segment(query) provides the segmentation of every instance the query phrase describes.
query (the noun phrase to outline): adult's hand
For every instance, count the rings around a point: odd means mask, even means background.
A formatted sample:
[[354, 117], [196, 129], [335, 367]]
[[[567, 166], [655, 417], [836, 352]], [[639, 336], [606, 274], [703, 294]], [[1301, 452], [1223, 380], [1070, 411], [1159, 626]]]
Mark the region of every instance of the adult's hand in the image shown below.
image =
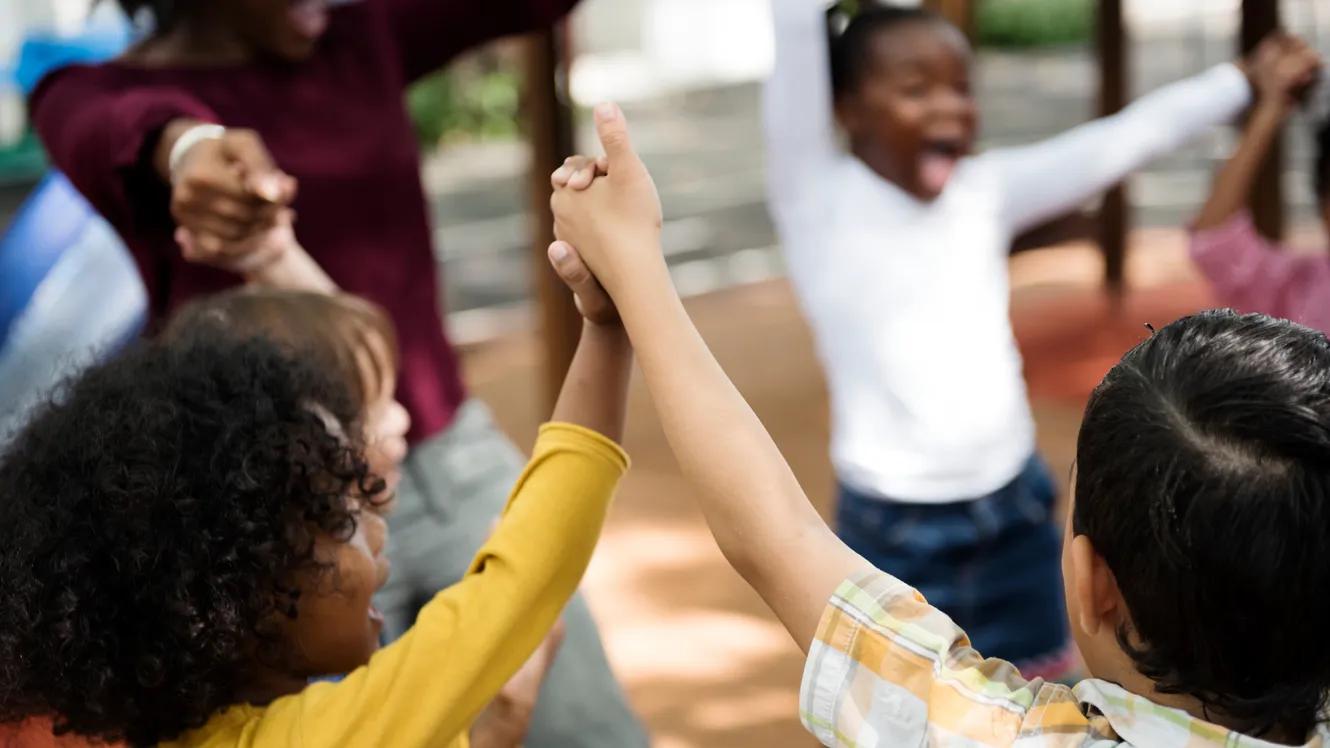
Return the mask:
[[179, 227], [188, 231], [193, 240], [188, 248], [182, 248], [187, 259], [237, 272], [250, 271], [278, 257], [263, 254], [264, 248], [273, 246], [259, 238], [273, 227], [295, 198], [297, 181], [277, 167], [262, 140], [254, 131], [243, 129], [227, 129], [216, 135], [195, 140], [183, 152], [172, 155], [183, 137], [201, 123], [179, 119], [165, 128], [153, 159], [158, 171], [171, 185], [171, 212]]

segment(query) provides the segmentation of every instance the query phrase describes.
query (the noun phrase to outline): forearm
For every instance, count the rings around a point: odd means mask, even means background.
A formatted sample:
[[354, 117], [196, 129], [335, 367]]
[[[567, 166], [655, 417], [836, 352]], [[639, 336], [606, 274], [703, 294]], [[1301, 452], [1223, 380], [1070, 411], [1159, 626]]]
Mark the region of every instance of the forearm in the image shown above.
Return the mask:
[[151, 161], [154, 172], [165, 182], [169, 183], [171, 179], [170, 166], [170, 155], [176, 143], [183, 134], [194, 127], [206, 123], [190, 118], [178, 118], [170, 121], [162, 129], [152, 150]]
[[663, 263], [628, 278], [616, 297], [665, 432], [683, 473], [696, 488], [704, 515], [719, 546], [729, 561], [766, 601], [801, 646], [808, 647], [827, 597], [838, 583], [864, 563], [835, 538], [810, 503], [770, 435], [712, 355], [673, 290]]
[[604, 435], [617, 442], [622, 442], [628, 385], [630, 377], [633, 351], [623, 327], [616, 324], [598, 324], [586, 322], [553, 412], [552, 420], [579, 425]]
[[52, 73], [43, 80], [32, 96], [28, 112], [51, 160], [103, 214], [114, 221], [122, 214], [128, 218], [143, 195], [135, 193], [136, 180], [155, 179], [154, 156], [164, 128], [172, 121], [185, 118], [201, 122], [216, 118], [212, 111], [185, 91], [162, 88], [118, 88], [84, 69], [72, 67]]
[[1018, 232], [1075, 208], [1157, 157], [1178, 148], [1208, 128], [1231, 120], [1250, 102], [1251, 86], [1237, 68], [1227, 64], [1186, 80], [1170, 84], [1141, 98], [1123, 111], [1074, 128], [1042, 142], [1026, 146], [995, 150], [982, 157], [995, 167], [1004, 203], [1004, 214], [1011, 229]]
[[338, 291], [338, 286], [306, 251], [297, 243], [283, 251], [278, 259], [246, 275], [246, 281], [251, 284], [275, 289], [309, 291], [332, 294]]
[[1277, 102], [1264, 100], [1252, 112], [1238, 147], [1232, 156], [1218, 172], [1210, 195], [1193, 224], [1195, 230], [1204, 230], [1221, 225], [1242, 209], [1246, 203], [1258, 172], [1281, 128], [1287, 112], [1285, 107]]

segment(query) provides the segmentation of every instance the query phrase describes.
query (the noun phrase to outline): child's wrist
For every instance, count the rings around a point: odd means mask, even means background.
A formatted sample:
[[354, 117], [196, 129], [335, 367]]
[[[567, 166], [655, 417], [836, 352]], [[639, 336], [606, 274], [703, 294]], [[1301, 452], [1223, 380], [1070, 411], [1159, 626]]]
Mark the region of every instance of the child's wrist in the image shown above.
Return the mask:
[[583, 318], [582, 339], [595, 344], [610, 348], [630, 349], [631, 345], [625, 329], [621, 321], [617, 320], [610, 322], [599, 322]]
[[1292, 110], [1293, 102], [1287, 94], [1281, 92], [1276, 94], [1262, 94], [1257, 101], [1253, 112], [1254, 116], [1267, 118], [1277, 123], [1282, 121]]
[[627, 245], [638, 248], [621, 254], [627, 264], [619, 263], [619, 267], [610, 267], [601, 281], [617, 302], [621, 295], [631, 293], [630, 288], [638, 291], [652, 289], [669, 280], [668, 269], [664, 259], [659, 236], [626, 241]]

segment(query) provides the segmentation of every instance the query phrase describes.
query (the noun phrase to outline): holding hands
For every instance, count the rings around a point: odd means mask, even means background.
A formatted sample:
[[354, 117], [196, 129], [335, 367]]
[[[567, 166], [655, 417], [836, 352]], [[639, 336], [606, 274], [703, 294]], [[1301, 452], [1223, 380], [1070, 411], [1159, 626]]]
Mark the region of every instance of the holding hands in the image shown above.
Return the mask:
[[296, 180], [278, 168], [260, 137], [251, 130], [223, 128], [186, 119], [170, 123], [164, 130], [154, 158], [158, 171], [171, 187], [171, 213], [178, 227], [176, 238], [187, 260], [242, 274], [254, 272], [279, 259], [281, 246], [266, 234], [280, 223], [291, 221], [290, 206], [296, 195]]
[[[596, 129], [606, 155], [599, 159], [578, 156], [571, 158], [552, 175], [553, 194], [551, 200], [556, 238], [574, 246], [591, 270], [612, 296], [617, 296], [623, 285], [641, 265], [665, 266], [659, 248], [662, 214], [660, 202], [655, 185], [645, 166], [632, 147], [622, 110], [612, 104], [602, 104], [595, 109]], [[560, 250], [567, 252], [567, 245], [551, 247], [551, 257]], [[587, 299], [579, 293], [584, 305]]]
[[1302, 39], [1282, 31], [1276, 31], [1267, 36], [1252, 53], [1246, 63], [1246, 70], [1257, 95], [1258, 106], [1274, 108], [1283, 113], [1290, 111], [1303, 97], [1319, 76], [1322, 61], [1319, 53]]
[[1278, 30], [1268, 35], [1247, 58], [1239, 64], [1254, 89], [1256, 102], [1246, 123], [1242, 137], [1234, 153], [1217, 174], [1210, 196], [1192, 224], [1194, 230], [1201, 231], [1221, 226], [1243, 210], [1254, 187], [1256, 176], [1290, 113], [1319, 77], [1321, 62], [1319, 54], [1302, 39]]

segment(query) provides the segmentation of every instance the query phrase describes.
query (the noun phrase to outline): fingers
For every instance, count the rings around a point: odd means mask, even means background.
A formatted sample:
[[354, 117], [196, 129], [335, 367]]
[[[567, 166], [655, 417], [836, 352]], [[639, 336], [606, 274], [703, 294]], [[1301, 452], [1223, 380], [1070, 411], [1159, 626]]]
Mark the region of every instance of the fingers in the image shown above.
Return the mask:
[[597, 133], [608, 160], [609, 167], [613, 169], [621, 165], [630, 167], [636, 164], [640, 164], [640, 160], [632, 147], [626, 120], [621, 109], [617, 105], [610, 103], [603, 103], [596, 106], [594, 116]]
[[256, 231], [252, 230], [239, 239], [231, 240], [218, 235], [183, 226], [176, 230], [175, 239], [186, 260], [238, 273], [251, 273], [267, 266], [281, 258], [287, 250], [296, 245], [293, 227], [294, 213], [288, 209], [280, 212], [270, 224]]
[[590, 160], [580, 169], [574, 172], [566, 185], [570, 188], [576, 190], [583, 190], [590, 186], [594, 179], [608, 174], [608, 157], [602, 156], [596, 159]]
[[294, 201], [297, 191], [297, 179], [281, 172], [270, 172], [247, 177], [245, 183], [248, 190], [254, 195], [261, 198], [270, 205], [281, 207], [290, 205]]
[[239, 165], [245, 188], [255, 196], [272, 203], [288, 204], [295, 196], [295, 180], [282, 172], [276, 165], [260, 137], [251, 130], [238, 129], [228, 130], [222, 144], [228, 156]]
[[617, 310], [611, 298], [573, 247], [566, 242], [556, 241], [549, 247], [548, 255], [557, 275], [574, 294], [579, 309], [585, 318], [593, 322], [602, 324], [616, 321], [618, 317]]
[[608, 159], [603, 156], [594, 159], [587, 156], [575, 155], [567, 158], [564, 162], [551, 176], [551, 184], [553, 188], [558, 189], [565, 187], [581, 190], [589, 186], [596, 177], [605, 176], [608, 172]]
[[185, 226], [199, 233], [211, 233], [228, 240], [234, 240], [254, 231], [256, 227], [271, 223], [285, 206], [263, 201], [251, 194], [238, 177], [232, 178], [223, 173], [210, 173], [202, 171], [183, 180], [174, 187], [171, 204], [172, 213], [178, 224]]

